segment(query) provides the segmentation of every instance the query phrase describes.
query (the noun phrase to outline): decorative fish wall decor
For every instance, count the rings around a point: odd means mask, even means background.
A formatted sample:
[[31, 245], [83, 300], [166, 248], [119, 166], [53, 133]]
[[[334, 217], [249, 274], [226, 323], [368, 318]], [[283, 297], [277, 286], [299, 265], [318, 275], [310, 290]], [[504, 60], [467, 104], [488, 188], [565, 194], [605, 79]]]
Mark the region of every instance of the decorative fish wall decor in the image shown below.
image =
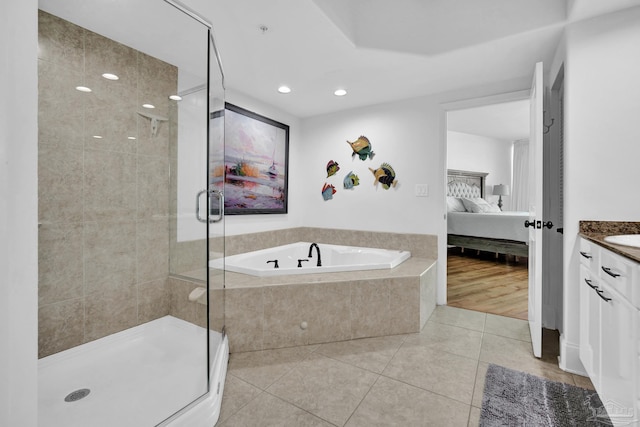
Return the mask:
[[336, 193], [336, 190], [334, 186], [327, 183], [325, 183], [322, 189], [322, 196], [325, 201], [332, 199], [334, 194]]
[[378, 183], [381, 183], [384, 189], [387, 190], [392, 186], [395, 187], [397, 184], [396, 176], [395, 172], [391, 166], [387, 163], [382, 163], [380, 167], [376, 169], [368, 168], [373, 173], [374, 177], [374, 186], [377, 186]]
[[365, 136], [360, 136], [357, 140], [353, 142], [347, 141], [350, 145], [353, 151], [352, 157], [359, 156], [360, 160], [365, 161], [367, 158], [372, 159], [375, 155], [372, 149], [369, 139]]
[[340, 169], [339, 165], [338, 163], [333, 161], [334, 160], [330, 160], [327, 164], [326, 168], [327, 172], [327, 177], [329, 177], [336, 174]]
[[345, 177], [343, 181], [344, 190], [345, 189], [353, 189], [354, 186], [358, 186], [359, 184], [359, 177], [352, 172], [354, 171], [350, 171]]

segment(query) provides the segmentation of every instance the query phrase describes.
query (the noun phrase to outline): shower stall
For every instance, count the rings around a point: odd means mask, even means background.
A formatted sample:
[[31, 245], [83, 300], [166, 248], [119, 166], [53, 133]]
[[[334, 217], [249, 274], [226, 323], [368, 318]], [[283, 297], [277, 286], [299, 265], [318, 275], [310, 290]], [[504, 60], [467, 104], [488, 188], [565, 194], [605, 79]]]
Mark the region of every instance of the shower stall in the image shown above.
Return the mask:
[[208, 20], [179, 1], [39, 0], [38, 92], [39, 302], [38, 311], [38, 417], [40, 426], [191, 426], [215, 424], [219, 414], [228, 357], [228, 341], [224, 330], [224, 272], [207, 268], [211, 259], [224, 257], [225, 222], [223, 209], [224, 109], [223, 71]]

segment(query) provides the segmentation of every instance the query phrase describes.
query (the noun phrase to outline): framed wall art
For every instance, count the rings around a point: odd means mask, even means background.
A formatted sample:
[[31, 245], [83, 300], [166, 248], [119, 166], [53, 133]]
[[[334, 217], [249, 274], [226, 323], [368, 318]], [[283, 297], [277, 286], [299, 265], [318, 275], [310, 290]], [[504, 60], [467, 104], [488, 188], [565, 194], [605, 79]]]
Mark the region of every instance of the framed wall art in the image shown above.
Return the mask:
[[225, 127], [224, 182], [225, 214], [230, 215], [255, 214], [286, 214], [288, 197], [288, 168], [289, 126], [226, 102], [225, 107]]

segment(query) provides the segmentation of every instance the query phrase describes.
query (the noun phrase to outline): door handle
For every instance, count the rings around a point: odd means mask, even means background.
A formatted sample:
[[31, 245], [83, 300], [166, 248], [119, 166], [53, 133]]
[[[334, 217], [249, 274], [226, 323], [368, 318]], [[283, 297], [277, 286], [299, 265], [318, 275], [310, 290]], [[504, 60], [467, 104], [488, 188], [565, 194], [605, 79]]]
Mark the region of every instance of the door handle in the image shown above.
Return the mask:
[[213, 190], [209, 190], [209, 194], [211, 199], [211, 196], [215, 196], [218, 201], [218, 214], [215, 218], [210, 216], [209, 223], [216, 223], [221, 221], [223, 217], [224, 203], [224, 196], [222, 190], [211, 189]]
[[202, 195], [207, 193], [207, 189], [205, 189], [198, 192], [196, 198], [196, 209], [195, 213], [196, 215], [196, 219], [200, 222], [206, 223], [207, 222], [206, 218], [201, 218], [200, 215], [200, 199]]
[[580, 251], [579, 253], [585, 258], [589, 259], [594, 258], [590, 254], [586, 252]]
[[[218, 199], [218, 215], [214, 217], [210, 216], [208, 222], [211, 223], [215, 223], [221, 221], [223, 217], [224, 201], [223, 192], [215, 189], [210, 190], [205, 189], [198, 192], [196, 198], [196, 217], [199, 222], [207, 223], [207, 218], [202, 218], [200, 215], [200, 199], [203, 194], [208, 194], [208, 206], [213, 195]], [[211, 213], [210, 205], [208, 207], [208, 212]]]
[[599, 289], [595, 289], [595, 290], [599, 297], [603, 299], [606, 302], [608, 302], [612, 300], [612, 298], [605, 297], [603, 294], [605, 292]]
[[533, 221], [525, 220], [524, 225], [525, 228], [532, 227], [536, 228], [535, 227], [535, 221]]
[[615, 278], [620, 276], [620, 274], [614, 272], [608, 267], [603, 266], [601, 267], [603, 271], [612, 277]]
[[543, 221], [542, 226], [547, 228], [550, 229], [553, 227], [553, 223], [550, 221], [546, 221], [548, 222], [544, 222]]
[[584, 279], [587, 285], [593, 289], [597, 291], [600, 289], [595, 285], [593, 285], [591, 280], [584, 278], [586, 279]]

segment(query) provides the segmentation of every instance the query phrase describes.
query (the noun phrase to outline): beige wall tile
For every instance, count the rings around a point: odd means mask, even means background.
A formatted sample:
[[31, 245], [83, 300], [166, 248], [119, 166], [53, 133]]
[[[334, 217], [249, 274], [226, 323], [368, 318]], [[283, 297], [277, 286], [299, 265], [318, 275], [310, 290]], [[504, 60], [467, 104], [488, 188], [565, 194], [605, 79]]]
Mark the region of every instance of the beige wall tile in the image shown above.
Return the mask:
[[311, 300], [309, 289], [305, 286], [273, 286], [263, 288], [264, 302], [264, 348], [277, 348], [309, 344], [309, 330], [301, 328], [301, 322], [310, 322]]
[[428, 320], [430, 319], [436, 308], [436, 296], [437, 274], [437, 264], [435, 263], [424, 273], [420, 277], [420, 328], [423, 328]]
[[137, 323], [140, 324], [160, 318], [169, 314], [169, 309], [168, 280], [167, 277], [143, 283], [138, 283], [137, 288], [137, 296], [138, 316]]
[[262, 350], [264, 339], [263, 335], [264, 331], [264, 301], [263, 288], [251, 288], [247, 289], [227, 289], [225, 293], [225, 320], [227, 332], [229, 337], [230, 351], [234, 352]]
[[[167, 157], [153, 156], [148, 156], [138, 155], [137, 184], [138, 203], [137, 210], [139, 219], [151, 219], [168, 218], [169, 210], [169, 161]], [[165, 233], [168, 241], [168, 228]]]
[[84, 259], [85, 281], [85, 292], [87, 296], [95, 292], [122, 287], [122, 286], [133, 287], [136, 282], [136, 222], [87, 222], [84, 228]]
[[389, 291], [389, 322], [387, 330], [388, 334], [402, 334], [420, 331], [420, 287], [419, 278], [395, 278], [390, 280]]
[[89, 295], [86, 298], [85, 333], [84, 341], [89, 342], [132, 327], [138, 325], [137, 316], [137, 296], [136, 287], [132, 285], [124, 285], [122, 286], [105, 288]]
[[346, 340], [351, 338], [351, 285], [347, 282], [340, 283], [327, 283], [308, 285], [308, 292], [311, 298], [311, 305], [308, 312], [309, 336], [309, 343], [321, 343]]
[[83, 247], [83, 227], [81, 223], [72, 224], [44, 224], [39, 228], [38, 241], [38, 267], [39, 285], [38, 290], [39, 304], [42, 307], [56, 302], [84, 297], [84, 291], [82, 253]]
[[84, 29], [69, 22], [56, 17], [39, 9], [38, 14], [39, 33], [38, 36], [38, 58], [63, 65], [68, 69], [82, 72], [84, 69]]
[[64, 222], [68, 223], [73, 222], [77, 223], [83, 221], [83, 207], [81, 202], [83, 194], [83, 152], [79, 150], [46, 145], [41, 145], [38, 154], [38, 209], [39, 221], [45, 223], [52, 222], [57, 223]]
[[[138, 78], [137, 61], [138, 51], [115, 41], [88, 30], [85, 30], [85, 71], [88, 76], [100, 76], [104, 73], [111, 73], [119, 76], [121, 84], [131, 87], [136, 87]], [[130, 92], [129, 96], [133, 96]]]
[[122, 153], [93, 150], [85, 150], [84, 186], [84, 212], [86, 221], [123, 220], [135, 219], [137, 205], [137, 161], [135, 155]]
[[83, 298], [75, 298], [75, 299], [64, 301], [58, 303], [45, 305], [40, 307], [38, 313], [38, 345], [39, 349], [38, 354], [40, 358], [65, 350], [83, 343], [84, 333], [84, 313], [85, 307]]
[[38, 60], [38, 138], [39, 146], [48, 145], [63, 148], [72, 148], [81, 150], [83, 146], [84, 124], [84, 107], [91, 94], [84, 93], [75, 89], [76, 86], [85, 85], [84, 74], [80, 71], [70, 70], [59, 64], [42, 60]]
[[389, 281], [357, 281], [352, 283], [351, 288], [351, 314], [352, 338], [359, 338], [386, 335], [389, 329], [390, 315], [390, 285]]
[[169, 266], [168, 219], [162, 218], [160, 219], [147, 219], [136, 222], [136, 242], [137, 282], [145, 282], [156, 279], [165, 278], [168, 276]]

